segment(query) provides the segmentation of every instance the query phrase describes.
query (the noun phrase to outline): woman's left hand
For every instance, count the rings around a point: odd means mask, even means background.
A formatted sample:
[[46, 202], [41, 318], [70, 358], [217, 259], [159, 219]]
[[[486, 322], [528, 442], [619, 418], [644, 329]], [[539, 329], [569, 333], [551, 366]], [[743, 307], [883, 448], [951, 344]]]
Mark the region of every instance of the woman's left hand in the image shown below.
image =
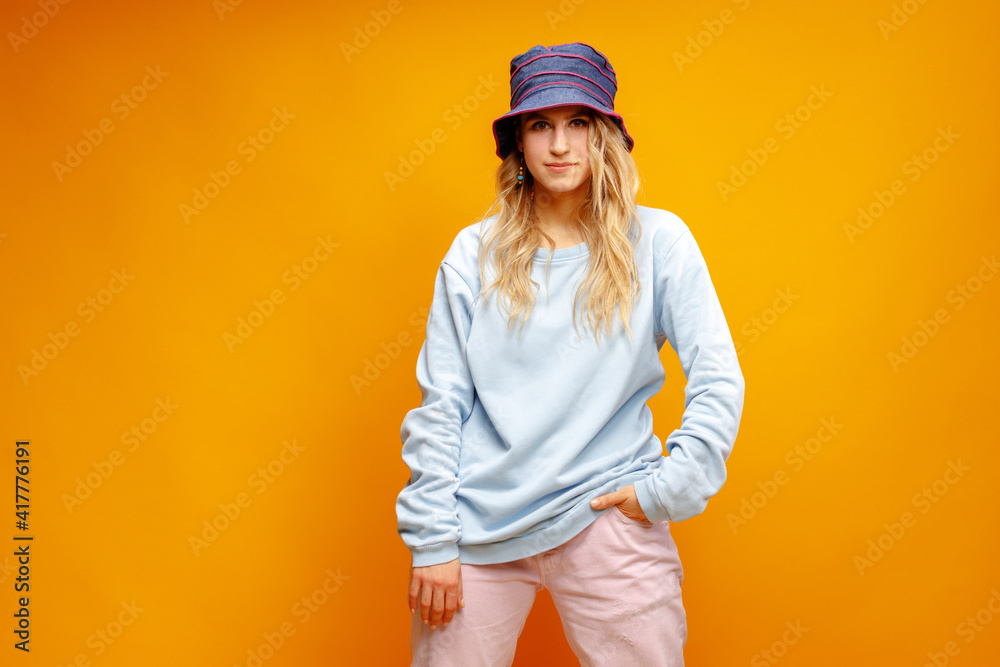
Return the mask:
[[594, 509], [603, 509], [614, 505], [618, 505], [618, 509], [627, 517], [631, 518], [638, 521], [649, 522], [640, 505], [635, 494], [634, 485], [630, 485], [611, 493], [599, 496], [592, 500], [591, 505]]

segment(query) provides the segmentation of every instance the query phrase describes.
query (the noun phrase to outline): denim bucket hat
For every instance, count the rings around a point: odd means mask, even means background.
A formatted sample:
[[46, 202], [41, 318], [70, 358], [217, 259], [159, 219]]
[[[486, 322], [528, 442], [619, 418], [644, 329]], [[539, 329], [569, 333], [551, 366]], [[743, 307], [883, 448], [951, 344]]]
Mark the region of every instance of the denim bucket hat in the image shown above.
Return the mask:
[[614, 100], [617, 90], [617, 81], [615, 71], [605, 56], [587, 44], [576, 42], [550, 47], [536, 46], [513, 59], [510, 66], [511, 110], [493, 121], [493, 132], [496, 144], [496, 153], [502, 160], [516, 145], [515, 129], [519, 114], [564, 105], [583, 105], [610, 116], [622, 131], [630, 153], [635, 143], [625, 128], [623, 118], [614, 111]]

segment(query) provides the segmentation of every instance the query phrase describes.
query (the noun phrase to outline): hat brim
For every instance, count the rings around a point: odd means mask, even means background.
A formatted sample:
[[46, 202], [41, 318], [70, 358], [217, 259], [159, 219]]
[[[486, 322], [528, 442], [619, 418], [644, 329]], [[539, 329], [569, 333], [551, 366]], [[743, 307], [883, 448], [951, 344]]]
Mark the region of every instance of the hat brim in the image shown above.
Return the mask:
[[516, 108], [495, 119], [492, 125], [496, 148], [496, 154], [501, 160], [516, 146], [515, 124], [518, 116], [524, 113], [558, 107], [582, 105], [611, 117], [624, 135], [629, 152], [634, 148], [634, 140], [627, 132], [622, 116], [600, 102], [595, 102], [593, 98], [579, 88], [556, 85], [546, 87], [522, 99]]

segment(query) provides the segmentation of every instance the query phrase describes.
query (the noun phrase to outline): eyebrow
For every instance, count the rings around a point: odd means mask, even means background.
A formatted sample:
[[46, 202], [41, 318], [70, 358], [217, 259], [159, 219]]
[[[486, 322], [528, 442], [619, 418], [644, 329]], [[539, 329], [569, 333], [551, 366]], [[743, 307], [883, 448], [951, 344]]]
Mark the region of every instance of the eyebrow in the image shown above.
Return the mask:
[[[536, 119], [550, 120], [550, 117], [538, 111], [531, 112], [526, 115], [525, 119], [526, 123]], [[585, 109], [568, 117], [574, 119], [580, 117], [589, 117], [589, 110]]]

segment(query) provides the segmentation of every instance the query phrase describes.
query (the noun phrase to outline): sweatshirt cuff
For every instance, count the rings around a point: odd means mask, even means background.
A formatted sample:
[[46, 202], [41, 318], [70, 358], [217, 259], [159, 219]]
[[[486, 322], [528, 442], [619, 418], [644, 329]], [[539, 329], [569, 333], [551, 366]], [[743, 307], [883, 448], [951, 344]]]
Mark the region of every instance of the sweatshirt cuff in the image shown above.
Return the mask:
[[634, 488], [638, 502], [648, 520], [654, 523], [662, 521], [671, 521], [670, 516], [666, 507], [661, 504], [653, 488], [653, 480], [655, 475], [651, 474], [634, 483]]
[[411, 548], [412, 558], [411, 567], [422, 567], [450, 562], [459, 557], [459, 550], [456, 542], [445, 542], [436, 544], [431, 546], [419, 548]]

